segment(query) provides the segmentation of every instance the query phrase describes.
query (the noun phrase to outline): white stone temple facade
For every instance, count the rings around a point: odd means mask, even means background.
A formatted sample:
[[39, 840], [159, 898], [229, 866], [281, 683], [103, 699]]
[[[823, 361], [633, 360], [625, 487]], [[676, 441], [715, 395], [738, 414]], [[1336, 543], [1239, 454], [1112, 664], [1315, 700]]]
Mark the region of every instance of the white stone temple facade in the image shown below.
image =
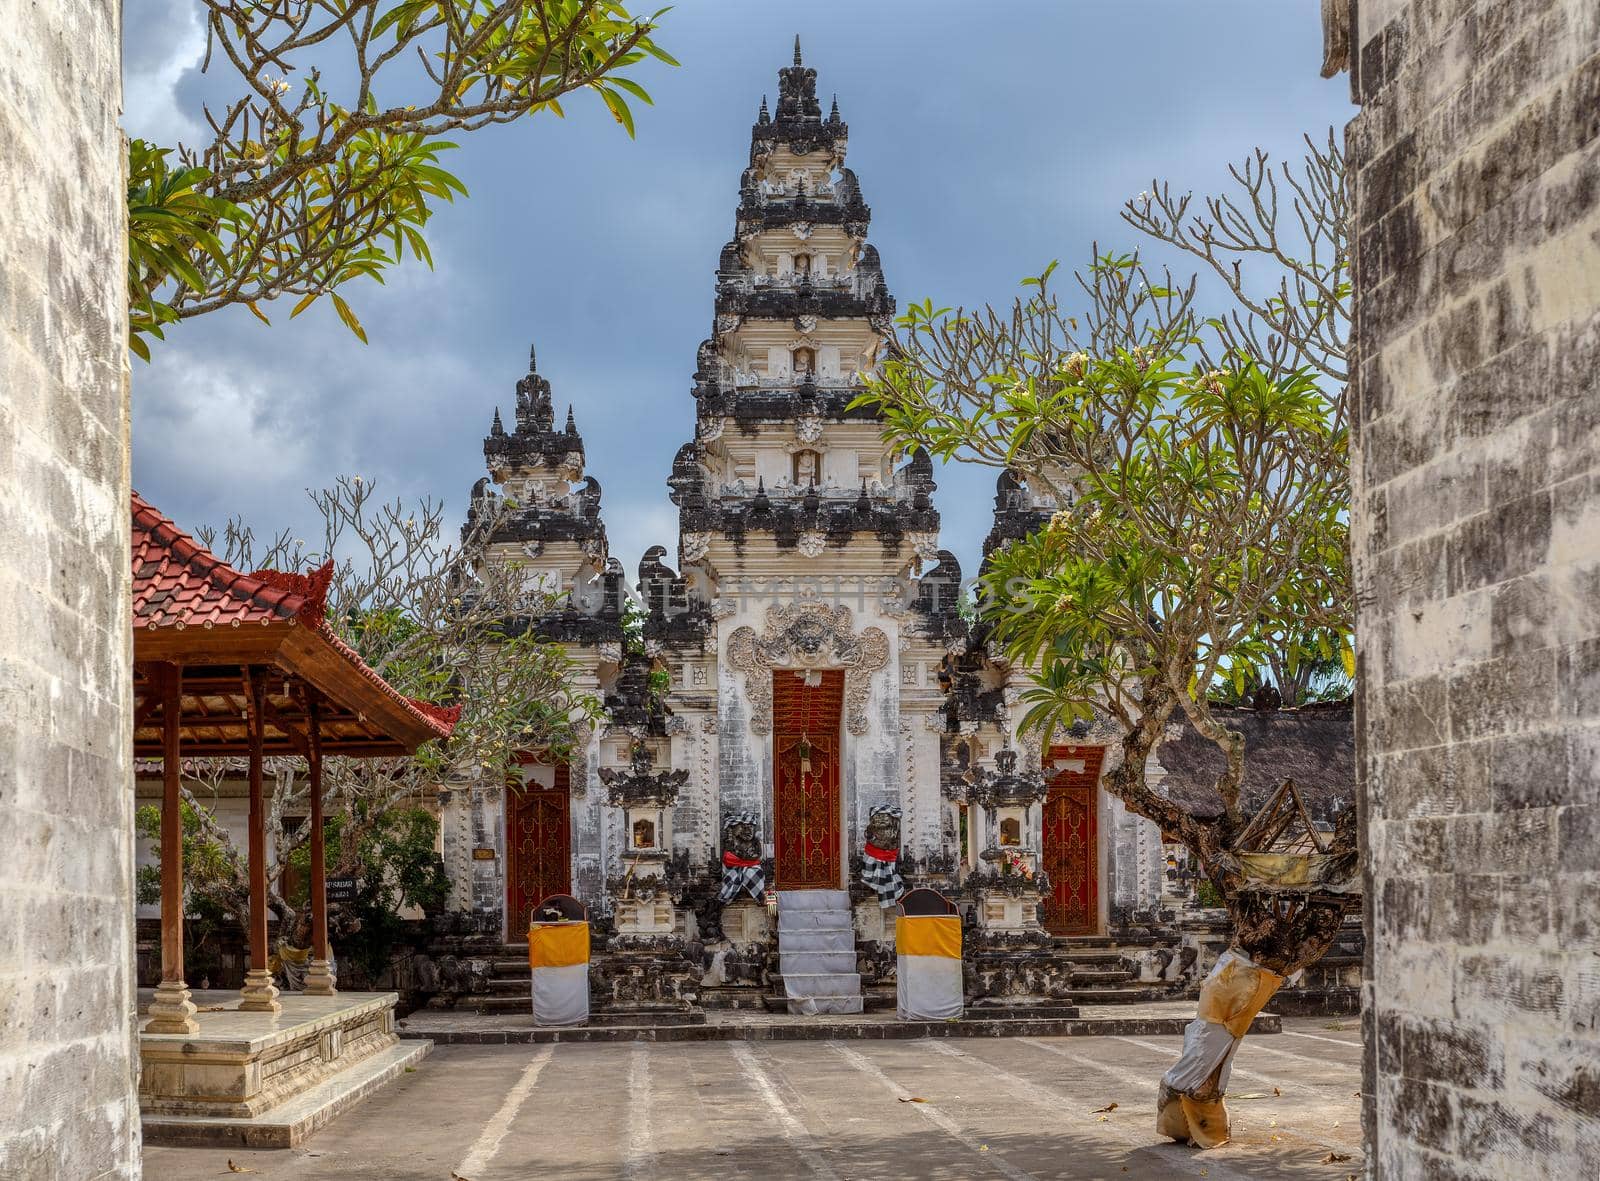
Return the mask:
[[[605, 723], [587, 731], [569, 766], [530, 758], [521, 789], [465, 783], [445, 793], [442, 827], [455, 907], [514, 934], [543, 894], [571, 891], [623, 935], [756, 940], [765, 931], [748, 889], [729, 912], [719, 899], [731, 852], [769, 888], [850, 890], [862, 939], [882, 939], [880, 897], [865, 883], [879, 865], [962, 898], [994, 930], [1101, 935], [1119, 914], [1156, 909], [1161, 897], [1161, 836], [1098, 789], [1117, 735], [1098, 728], [1063, 737], [1047, 750], [1015, 733], [1024, 674], [1007, 666], [960, 606], [963, 572], [940, 546], [932, 461], [886, 445], [873, 409], [854, 405], [888, 338], [894, 305], [868, 232], [870, 212], [845, 158], [848, 132], [835, 104], [825, 117], [797, 45], [795, 63], [782, 71], [775, 111], [763, 99], [740, 189], [734, 235], [720, 254], [712, 335], [698, 350], [692, 438], [678, 450], [667, 482], [681, 518], [676, 570], [661, 546], [647, 552], [633, 585], [608, 555], [599, 499], [572, 411], [558, 427], [550, 388], [531, 362], [508, 430], [497, 412], [485, 446], [490, 475], [474, 491], [474, 513], [501, 513], [494, 548], [564, 597], [563, 610], [529, 624], [570, 651], [582, 686], [606, 701]], [[1057, 506], [1008, 474], [1001, 476], [986, 552], [1038, 526]]]

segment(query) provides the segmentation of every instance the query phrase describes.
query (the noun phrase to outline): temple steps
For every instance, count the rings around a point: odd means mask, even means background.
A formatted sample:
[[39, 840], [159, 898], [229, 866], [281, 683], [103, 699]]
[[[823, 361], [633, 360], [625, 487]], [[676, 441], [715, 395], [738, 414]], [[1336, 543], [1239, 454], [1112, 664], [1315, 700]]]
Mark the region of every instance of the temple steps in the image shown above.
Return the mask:
[[840, 890], [791, 890], [778, 893], [778, 940], [780, 972], [772, 981], [781, 991], [788, 1012], [799, 1015], [850, 1014], [863, 1012], [861, 977], [855, 970], [855, 934], [848, 892]]

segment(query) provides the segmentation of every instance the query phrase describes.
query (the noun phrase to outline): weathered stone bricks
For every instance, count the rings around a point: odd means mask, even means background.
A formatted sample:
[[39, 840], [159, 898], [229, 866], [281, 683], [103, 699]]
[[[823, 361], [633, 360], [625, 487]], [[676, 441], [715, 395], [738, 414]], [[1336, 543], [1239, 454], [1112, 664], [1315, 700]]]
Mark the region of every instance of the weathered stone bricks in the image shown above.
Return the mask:
[[1358, 581], [1358, 687], [1369, 916], [1367, 1119], [1372, 1177], [1600, 1176], [1600, 745], [1600, 6], [1568, 0], [1362, 0], [1355, 7], [1352, 90], [1363, 108], [1347, 135], [1355, 216], [1354, 550]]
[[0, 977], [0, 1177], [22, 1181], [134, 1178], [139, 1171], [132, 977], [132, 817], [127, 450], [128, 422], [123, 275], [126, 246], [120, 101], [120, 5], [109, 0], [0, 0], [0, 293], [0, 651]]

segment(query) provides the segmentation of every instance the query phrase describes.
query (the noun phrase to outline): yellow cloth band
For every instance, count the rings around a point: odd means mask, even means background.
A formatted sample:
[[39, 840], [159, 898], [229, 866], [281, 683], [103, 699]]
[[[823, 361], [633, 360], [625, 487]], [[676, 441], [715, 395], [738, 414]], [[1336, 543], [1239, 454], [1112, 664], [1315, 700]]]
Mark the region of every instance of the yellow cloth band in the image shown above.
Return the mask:
[[935, 956], [960, 959], [962, 954], [961, 925], [959, 916], [902, 916], [896, 918], [896, 951], [898, 955]]
[[1234, 959], [1201, 987], [1197, 1013], [1201, 1019], [1224, 1026], [1234, 1038], [1243, 1038], [1254, 1017], [1284, 982], [1284, 977], [1261, 968]]
[[588, 963], [590, 956], [590, 935], [588, 922], [567, 922], [563, 923], [534, 923], [529, 928], [529, 963], [534, 970], [543, 967], [564, 967]]

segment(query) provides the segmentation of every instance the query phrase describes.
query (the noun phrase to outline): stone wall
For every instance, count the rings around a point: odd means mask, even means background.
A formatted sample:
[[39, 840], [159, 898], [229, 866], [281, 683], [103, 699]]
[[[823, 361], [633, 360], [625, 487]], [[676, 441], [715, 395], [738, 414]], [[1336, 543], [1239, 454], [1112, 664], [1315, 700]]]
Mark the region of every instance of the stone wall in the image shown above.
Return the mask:
[[1359, 698], [1370, 945], [1366, 976], [1369, 1176], [1467, 1178], [1600, 1175], [1600, 655], [1600, 10], [1593, 0], [1359, 0], [1351, 57], [1353, 91], [1362, 108], [1348, 132], [1355, 198], [1357, 368], [1354, 541], [1358, 582]]
[[0, 1176], [19, 1181], [137, 1177], [139, 1136], [133, 1061], [133, 944], [128, 409], [125, 375], [124, 214], [120, 112], [120, 5], [113, 0], [0, 0], [0, 351], [0, 714], [0, 1000]]

